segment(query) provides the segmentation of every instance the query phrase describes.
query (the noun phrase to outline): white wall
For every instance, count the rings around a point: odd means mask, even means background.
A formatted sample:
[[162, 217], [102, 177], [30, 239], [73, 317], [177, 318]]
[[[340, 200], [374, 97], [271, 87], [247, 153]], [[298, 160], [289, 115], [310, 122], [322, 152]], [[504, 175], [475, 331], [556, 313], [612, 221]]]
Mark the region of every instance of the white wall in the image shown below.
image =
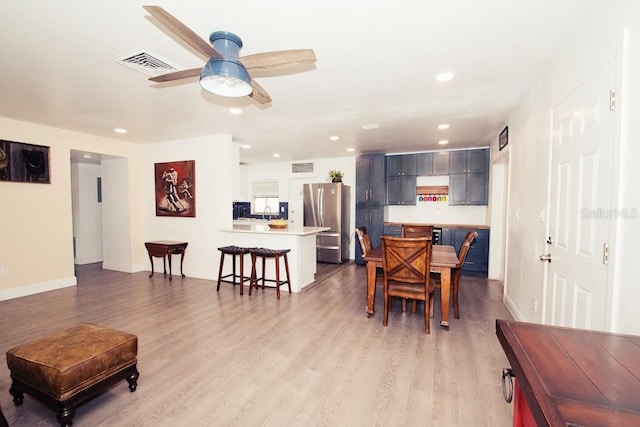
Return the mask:
[[[144, 241], [159, 240], [189, 241], [184, 260], [184, 272], [187, 276], [212, 280], [216, 278], [219, 260], [219, 233], [221, 228], [232, 224], [232, 205], [234, 190], [233, 177], [239, 177], [237, 157], [238, 146], [231, 141], [231, 135], [216, 135], [212, 136], [154, 144], [144, 148], [144, 160], [141, 167], [144, 178], [143, 202], [141, 208], [145, 215], [145, 225]], [[168, 217], [155, 216], [155, 181], [154, 177], [155, 163], [159, 163], [186, 160], [195, 160], [195, 190], [196, 215], [194, 218]], [[179, 272], [179, 257], [174, 256], [173, 273]], [[162, 259], [155, 258], [156, 271], [162, 268]], [[143, 264], [144, 270], [151, 270], [148, 257]]]
[[[620, 134], [621, 139], [618, 168], [619, 172], [616, 182], [618, 203], [617, 209], [635, 209], [635, 213], [640, 212], [640, 191], [638, 191], [638, 160], [640, 156], [640, 124], [638, 120], [640, 116], [640, 4], [634, 1], [625, 14], [629, 28], [624, 34], [625, 42], [622, 54], [625, 65], [622, 69], [621, 95], [619, 102], [621, 115]], [[612, 314], [612, 330], [615, 331], [640, 335], [640, 315], [638, 315], [638, 301], [640, 301], [640, 271], [637, 265], [637, 243], [640, 239], [640, 218], [636, 216], [631, 219], [622, 220], [618, 223], [612, 255], [615, 259], [615, 266], [612, 279], [616, 285], [612, 297], [614, 310]]]
[[[544, 269], [538, 258], [545, 248], [547, 189], [549, 166], [549, 134], [551, 109], [602, 64], [614, 57], [617, 62], [616, 107], [616, 142], [613, 197], [619, 208], [637, 209], [640, 205], [640, 197], [637, 190], [637, 163], [640, 153], [638, 141], [640, 137], [640, 66], [640, 3], [629, 0], [620, 0], [611, 2], [602, 2], [586, 22], [574, 24], [573, 40], [557, 47], [557, 54], [547, 68], [548, 72], [531, 90], [509, 121], [510, 181], [507, 239], [507, 268], [505, 282], [505, 301], [517, 319], [535, 322], [541, 321], [541, 312], [533, 312], [530, 302], [535, 297], [542, 302]], [[640, 319], [636, 307], [640, 294], [638, 269], [633, 266], [636, 261], [636, 242], [640, 234], [640, 220], [619, 220], [612, 224], [614, 234], [610, 249], [610, 286], [612, 290], [608, 304], [610, 308], [610, 330], [617, 332], [640, 334]], [[624, 27], [628, 27], [627, 44], [623, 43]]]
[[491, 171], [490, 202], [489, 213], [491, 229], [490, 238], [490, 252], [488, 274], [488, 279], [498, 280], [504, 283], [506, 241], [508, 190], [509, 163], [508, 161], [509, 147], [496, 154], [492, 162]]

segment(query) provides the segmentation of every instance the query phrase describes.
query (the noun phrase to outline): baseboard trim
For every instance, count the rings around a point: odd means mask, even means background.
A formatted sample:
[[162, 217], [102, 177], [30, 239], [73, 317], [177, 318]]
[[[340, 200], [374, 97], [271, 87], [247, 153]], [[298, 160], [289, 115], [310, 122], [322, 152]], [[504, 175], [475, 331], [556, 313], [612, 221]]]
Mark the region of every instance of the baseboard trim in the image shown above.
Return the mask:
[[67, 278], [46, 282], [14, 287], [0, 290], [0, 301], [8, 300], [22, 297], [41, 293], [53, 290], [69, 287], [76, 286], [77, 282], [76, 277], [72, 276]]

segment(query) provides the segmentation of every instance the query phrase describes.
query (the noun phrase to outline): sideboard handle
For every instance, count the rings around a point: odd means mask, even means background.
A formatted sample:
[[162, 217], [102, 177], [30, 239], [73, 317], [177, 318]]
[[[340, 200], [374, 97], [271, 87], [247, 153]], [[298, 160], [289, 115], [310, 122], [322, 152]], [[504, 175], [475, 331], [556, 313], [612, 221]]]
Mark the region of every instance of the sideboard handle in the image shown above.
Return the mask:
[[504, 368], [502, 372], [502, 390], [504, 398], [507, 403], [511, 403], [513, 398], [513, 371], [509, 368]]

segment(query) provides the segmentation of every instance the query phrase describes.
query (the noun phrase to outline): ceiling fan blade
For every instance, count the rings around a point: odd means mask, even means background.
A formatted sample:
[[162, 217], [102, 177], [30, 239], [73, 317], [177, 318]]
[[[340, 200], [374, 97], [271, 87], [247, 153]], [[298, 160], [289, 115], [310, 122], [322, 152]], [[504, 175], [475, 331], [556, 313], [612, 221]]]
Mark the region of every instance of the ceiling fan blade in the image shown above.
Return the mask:
[[143, 8], [153, 16], [157, 20], [190, 46], [208, 58], [222, 58], [222, 56], [208, 43], [176, 18], [170, 14], [160, 6], [143, 6]]
[[274, 70], [283, 69], [303, 64], [316, 62], [316, 58], [313, 49], [299, 49], [297, 50], [288, 50], [268, 52], [244, 56], [239, 59], [248, 71], [265, 70]]
[[202, 72], [202, 68], [194, 68], [192, 69], [184, 70], [168, 73], [155, 77], [149, 78], [150, 81], [157, 82], [165, 82], [177, 80], [191, 77], [200, 76], [201, 72]]
[[252, 78], [251, 80], [252, 84], [253, 92], [249, 95], [260, 104], [266, 104], [271, 102], [272, 100], [266, 91]]

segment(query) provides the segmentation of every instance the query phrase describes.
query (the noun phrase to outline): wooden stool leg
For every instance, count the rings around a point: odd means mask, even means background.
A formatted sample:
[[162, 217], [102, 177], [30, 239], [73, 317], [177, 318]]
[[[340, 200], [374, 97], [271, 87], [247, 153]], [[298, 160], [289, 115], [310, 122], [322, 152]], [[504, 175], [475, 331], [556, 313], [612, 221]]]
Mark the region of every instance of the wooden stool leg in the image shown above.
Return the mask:
[[284, 255], [285, 268], [286, 272], [286, 278], [288, 286], [289, 293], [292, 293], [291, 288], [290, 278], [289, 271], [288, 258], [286, 252]]
[[262, 287], [264, 290], [265, 286], [265, 279], [266, 275], [265, 273], [266, 261], [266, 257], [263, 256], [262, 259]]
[[277, 300], [280, 300], [280, 274], [279, 257], [277, 254], [275, 257], [275, 266], [276, 284], [276, 288]]
[[236, 284], [236, 254], [233, 254], [232, 257], [232, 281], [234, 288]]
[[[239, 255], [240, 257], [240, 295], [243, 295], [244, 272], [244, 257], [245, 253], [244, 252]], [[235, 272], [235, 265], [234, 267], [234, 274]], [[234, 279], [235, 281], [235, 276]]]
[[218, 278], [217, 291], [219, 291], [220, 287], [221, 278], [222, 274], [224, 261], [225, 253], [223, 252], [221, 252], [220, 262]]
[[253, 286], [256, 281], [256, 255], [253, 253], [251, 253], [252, 266], [251, 269], [250, 285], [249, 290], [249, 296], [251, 296]]

